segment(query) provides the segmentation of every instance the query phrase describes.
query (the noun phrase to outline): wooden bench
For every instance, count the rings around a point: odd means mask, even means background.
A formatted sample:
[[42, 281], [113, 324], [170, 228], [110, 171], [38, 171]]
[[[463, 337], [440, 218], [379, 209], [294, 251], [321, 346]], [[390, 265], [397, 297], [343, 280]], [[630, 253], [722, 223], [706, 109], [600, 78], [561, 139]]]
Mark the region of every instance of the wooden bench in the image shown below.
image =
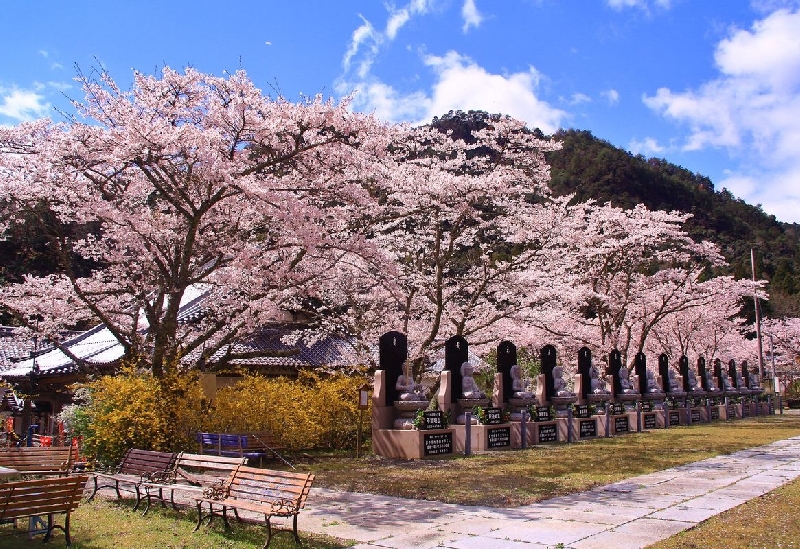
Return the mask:
[[78, 450], [69, 446], [59, 446], [57, 447], [22, 447], [0, 448], [0, 466], [14, 469], [24, 475], [48, 475], [63, 476], [69, 474]]
[[[272, 536], [271, 517], [293, 517], [293, 533], [296, 544], [300, 542], [297, 529], [297, 516], [304, 506], [315, 476], [309, 473], [297, 473], [255, 468], [242, 465], [236, 468], [222, 487], [216, 493], [197, 499], [198, 521], [195, 531], [200, 527], [204, 518], [211, 522], [214, 516], [222, 516], [226, 528], [230, 527], [227, 518], [227, 510], [232, 509], [237, 519], [241, 521], [238, 511], [247, 511], [264, 515], [268, 534], [264, 549], [268, 547]], [[204, 515], [204, 506], [208, 507], [208, 512]]]
[[[106, 472], [98, 472], [93, 474], [94, 491], [88, 499], [90, 502], [99, 490], [105, 488], [115, 489], [118, 500], [122, 497], [120, 491], [127, 491], [133, 493], [136, 499], [134, 509], [138, 509], [141, 499], [140, 484], [149, 479], [149, 475], [167, 473], [173, 469], [176, 456], [174, 453], [133, 449], [127, 450], [120, 463], [114, 471]], [[106, 483], [101, 484], [99, 478]]]
[[245, 457], [251, 460], [258, 460], [260, 464], [266, 456], [272, 453], [278, 455], [276, 451], [279, 447], [269, 432], [258, 432], [239, 434], [197, 432], [197, 439], [201, 454], [235, 457]]
[[221, 487], [237, 466], [246, 464], [247, 457], [233, 457], [197, 454], [183, 452], [177, 455], [174, 468], [167, 473], [150, 475], [148, 480], [142, 482], [139, 489], [145, 489], [142, 497], [147, 501], [143, 514], [147, 514], [152, 500], [161, 501], [162, 505], [166, 505], [165, 491], [169, 493], [169, 501], [173, 508], [177, 508], [174, 496], [175, 491], [192, 493], [197, 496], [202, 495], [204, 490], [210, 487]]
[[[70, 530], [70, 513], [77, 508], [82, 496], [84, 488], [88, 479], [86, 475], [62, 477], [0, 483], [0, 521], [48, 515], [47, 531], [44, 538], [44, 543], [49, 540], [54, 529], [61, 529], [65, 535], [67, 548], [71, 545]], [[52, 514], [65, 514], [64, 526], [54, 523]]]

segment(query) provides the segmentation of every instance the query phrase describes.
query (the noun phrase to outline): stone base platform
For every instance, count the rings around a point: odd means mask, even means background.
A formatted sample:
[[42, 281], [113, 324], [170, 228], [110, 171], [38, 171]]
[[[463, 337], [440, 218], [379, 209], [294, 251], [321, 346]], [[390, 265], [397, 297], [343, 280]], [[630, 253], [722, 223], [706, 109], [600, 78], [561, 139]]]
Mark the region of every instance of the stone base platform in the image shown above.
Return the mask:
[[418, 430], [372, 429], [372, 448], [374, 453], [386, 457], [404, 459], [412, 459], [435, 458], [451, 455], [456, 451], [455, 446], [457, 437], [453, 428], [448, 429]]

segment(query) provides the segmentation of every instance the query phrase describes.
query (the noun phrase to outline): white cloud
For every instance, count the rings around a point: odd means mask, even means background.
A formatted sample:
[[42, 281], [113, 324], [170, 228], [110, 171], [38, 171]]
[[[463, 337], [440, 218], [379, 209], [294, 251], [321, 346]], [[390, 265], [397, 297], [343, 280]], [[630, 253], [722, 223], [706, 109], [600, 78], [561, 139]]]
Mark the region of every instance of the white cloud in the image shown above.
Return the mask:
[[482, 110], [492, 113], [503, 113], [525, 121], [529, 127], [538, 127], [547, 133], [553, 133], [568, 114], [539, 99], [536, 94], [540, 79], [539, 73], [532, 66], [528, 71], [505, 75], [491, 73], [467, 57], [452, 51], [442, 56], [428, 55], [423, 61], [435, 74], [436, 79], [430, 91], [416, 91], [404, 94], [381, 82], [364, 82], [356, 86], [359, 91], [355, 98], [354, 107], [367, 112], [373, 112], [384, 120], [424, 123], [451, 110]]
[[570, 105], [576, 105], [584, 103], [589, 103], [593, 100], [590, 97], [582, 93], [574, 93], [571, 97], [569, 101]]
[[634, 155], [641, 154], [646, 156], [651, 155], [664, 153], [667, 149], [666, 147], [659, 145], [657, 139], [651, 137], [647, 137], [642, 141], [632, 140], [628, 146], [629, 151]]
[[771, 13], [780, 9], [800, 9], [800, 0], [750, 0], [751, 7], [755, 10], [764, 13]]
[[470, 27], [479, 27], [483, 20], [483, 17], [480, 13], [475, 3], [475, 0], [464, 0], [461, 12], [464, 22], [462, 29], [464, 33], [468, 32]]
[[[471, 59], [452, 51], [442, 56], [424, 55], [421, 59], [426, 69], [433, 74], [433, 82], [428, 88], [413, 90], [399, 90], [375, 77], [370, 69], [382, 48], [388, 47], [397, 36], [399, 30], [413, 17], [426, 14], [432, 5], [430, 1], [414, 0], [401, 9], [389, 9], [385, 30], [381, 32], [362, 16], [362, 24], [352, 34], [351, 41], [343, 59], [344, 72], [337, 81], [336, 88], [339, 93], [355, 93], [352, 108], [362, 111], [374, 113], [383, 120], [398, 122], [427, 123], [434, 117], [452, 110], [483, 110], [493, 113], [507, 114], [524, 121], [531, 127], [538, 127], [549, 134], [557, 129], [567, 114], [543, 101], [537, 95], [540, 77], [535, 68], [511, 74], [495, 74], [478, 65]], [[464, 0], [462, 15], [469, 24], [465, 29], [479, 24], [482, 19], [473, 1]], [[577, 93], [572, 100], [579, 102], [592, 100], [587, 96]], [[408, 75], [408, 81], [417, 80], [418, 75]]]
[[45, 97], [33, 91], [14, 88], [8, 89], [0, 88], [0, 116], [4, 116], [19, 122], [29, 121], [47, 116], [51, 107], [50, 103], [44, 101]]
[[[747, 193], [739, 196], [749, 202], [761, 202], [767, 211], [770, 203], [786, 211], [785, 203], [791, 203], [795, 214], [780, 219], [800, 221], [800, 200], [788, 190], [800, 183], [800, 128], [797, 122], [800, 118], [800, 12], [779, 10], [754, 23], [750, 30], [734, 29], [717, 46], [714, 56], [719, 76], [694, 90], [674, 92], [666, 88], [659, 89], [654, 96], [644, 97], [644, 103], [653, 110], [688, 127], [683, 146], [684, 150], [699, 150], [709, 147], [720, 147], [729, 149], [732, 160], [748, 168], [733, 170], [741, 175], [729, 177], [731, 187]], [[742, 184], [746, 179], [761, 181], [759, 189]], [[774, 191], [781, 192], [782, 198], [763, 200], [761, 195], [772, 197]]]
[[610, 89], [601, 92], [601, 96], [605, 98], [610, 105], [614, 105], [618, 103], [620, 98], [619, 92], [614, 89]]

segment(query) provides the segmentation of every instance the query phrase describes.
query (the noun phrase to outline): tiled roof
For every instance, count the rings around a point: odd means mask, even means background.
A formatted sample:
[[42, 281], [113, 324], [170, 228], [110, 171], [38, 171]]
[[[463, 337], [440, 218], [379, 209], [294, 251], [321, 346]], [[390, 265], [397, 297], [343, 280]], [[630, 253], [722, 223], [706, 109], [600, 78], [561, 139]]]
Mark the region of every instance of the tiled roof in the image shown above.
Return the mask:
[[[302, 327], [265, 327], [240, 342], [234, 344], [231, 349], [231, 354], [248, 353], [274, 353], [286, 356], [271, 356], [230, 360], [232, 365], [288, 367], [292, 368], [311, 367], [329, 367], [333, 368], [348, 367], [364, 362], [364, 357], [360, 357], [353, 345], [352, 340], [334, 335], [326, 335], [309, 338], [300, 337], [296, 343], [285, 343], [286, 338], [297, 339], [298, 335], [302, 336]], [[213, 360], [221, 358], [224, 353], [220, 352]], [[295, 350], [297, 354], [287, 354]]]

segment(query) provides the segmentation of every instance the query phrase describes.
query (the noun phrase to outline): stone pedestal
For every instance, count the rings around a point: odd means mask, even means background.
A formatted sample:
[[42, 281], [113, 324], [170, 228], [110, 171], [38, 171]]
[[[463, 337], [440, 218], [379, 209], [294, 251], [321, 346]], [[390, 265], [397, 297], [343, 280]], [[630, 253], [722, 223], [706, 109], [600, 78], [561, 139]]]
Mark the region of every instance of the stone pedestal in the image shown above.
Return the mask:
[[606, 416], [595, 415], [587, 418], [573, 418], [573, 439], [574, 441], [605, 437], [606, 425]]
[[555, 409], [555, 414], [557, 418], [566, 418], [568, 415], [568, 407], [577, 401], [577, 396], [573, 394], [568, 396], [554, 396], [550, 399], [550, 403]]
[[[549, 421], [526, 421], [526, 447], [545, 444], [567, 441], [568, 431], [567, 432], [568, 425], [566, 419], [557, 418]], [[521, 422], [511, 422], [512, 444], [512, 448], [521, 448]]]
[[[466, 412], [471, 412], [475, 406], [479, 406], [485, 409], [490, 406], [490, 400], [487, 398], [483, 399], [458, 399], [458, 407], [456, 420], [456, 424], [464, 425], [466, 420]], [[473, 425], [477, 425], [478, 420], [473, 413], [471, 420]]]
[[637, 423], [637, 413], [635, 412], [629, 412], [619, 415], [609, 415], [609, 434], [613, 436], [632, 433], [636, 433]]
[[622, 403], [625, 407], [626, 411], [635, 411], [635, 405], [637, 401], [641, 398], [641, 395], [637, 393], [621, 393], [614, 395], [614, 401]]
[[384, 429], [373, 430], [372, 446], [375, 454], [383, 456], [404, 459], [412, 459], [435, 458], [449, 456], [454, 453], [456, 435], [452, 428], [438, 430], [406, 430]]
[[395, 419], [393, 423], [393, 428], [396, 429], [408, 430], [414, 428], [414, 420], [416, 415], [419, 410], [424, 410], [428, 407], [429, 403], [428, 401], [395, 401], [393, 405], [395, 412]]
[[521, 421], [523, 412], [527, 411], [530, 407], [538, 404], [535, 398], [522, 399], [516, 398], [510, 398], [508, 402], [508, 406], [510, 410], [510, 420], [513, 422]]
[[[471, 451], [473, 453], [490, 451], [511, 449], [513, 437], [512, 432], [512, 423], [504, 423], [495, 425], [470, 425]], [[459, 453], [463, 453], [466, 445], [466, 425], [460, 424], [451, 427], [454, 432], [454, 452]]]

